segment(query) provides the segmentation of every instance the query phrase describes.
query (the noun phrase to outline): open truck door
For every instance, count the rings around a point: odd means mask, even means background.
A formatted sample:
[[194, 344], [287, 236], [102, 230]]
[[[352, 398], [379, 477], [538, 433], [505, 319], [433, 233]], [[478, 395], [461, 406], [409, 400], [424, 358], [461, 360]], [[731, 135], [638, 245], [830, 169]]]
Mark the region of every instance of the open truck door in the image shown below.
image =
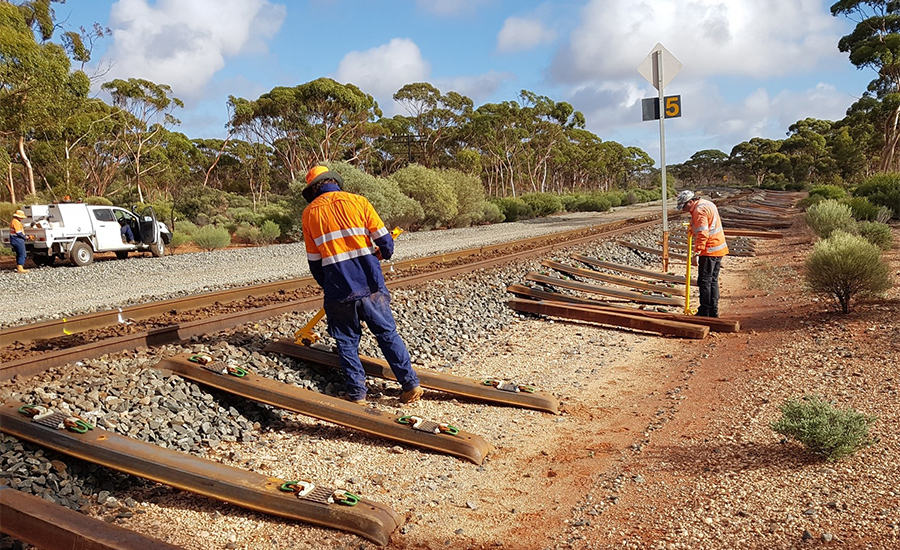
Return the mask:
[[151, 206], [147, 206], [139, 213], [139, 225], [141, 242], [149, 246], [151, 253], [157, 257], [162, 257], [165, 253], [165, 246], [155, 212]]

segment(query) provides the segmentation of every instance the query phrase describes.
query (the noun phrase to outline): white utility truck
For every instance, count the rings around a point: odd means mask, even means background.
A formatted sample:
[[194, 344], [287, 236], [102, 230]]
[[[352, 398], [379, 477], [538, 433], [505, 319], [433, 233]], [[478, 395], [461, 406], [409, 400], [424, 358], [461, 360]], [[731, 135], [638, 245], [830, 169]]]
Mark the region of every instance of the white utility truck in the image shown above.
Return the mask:
[[[164, 256], [166, 246], [171, 240], [171, 233], [165, 224], [158, 221], [152, 207], [147, 207], [138, 213], [136, 207], [133, 212], [121, 207], [78, 203], [55, 203], [47, 205], [27, 205], [22, 208], [27, 217], [22, 221], [27, 238], [26, 245], [28, 254], [37, 265], [52, 265], [57, 258], [62, 260], [69, 259], [79, 267], [92, 263], [95, 253], [114, 252], [119, 259], [125, 259], [131, 251], [149, 251], [156, 257]], [[128, 226], [133, 236], [133, 242], [126, 242], [123, 226]], [[5, 229], [0, 233], [5, 244], [9, 244], [9, 230]]]

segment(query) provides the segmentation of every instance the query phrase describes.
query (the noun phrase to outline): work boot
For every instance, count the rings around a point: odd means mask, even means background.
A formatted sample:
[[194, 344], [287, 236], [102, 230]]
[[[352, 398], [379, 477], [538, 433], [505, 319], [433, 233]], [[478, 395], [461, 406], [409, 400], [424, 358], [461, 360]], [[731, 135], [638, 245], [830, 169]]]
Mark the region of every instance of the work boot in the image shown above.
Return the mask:
[[23, 265], [17, 265], [17, 272], [20, 273], [28, 273], [30, 270], [25, 269]]
[[355, 400], [350, 398], [351, 397], [347, 396], [344, 398], [351, 403], [363, 406], [367, 404], [367, 401], [364, 399]]
[[398, 398], [401, 403], [411, 403], [416, 401], [420, 399], [424, 393], [424, 390], [419, 386], [415, 386], [409, 390], [402, 392]]

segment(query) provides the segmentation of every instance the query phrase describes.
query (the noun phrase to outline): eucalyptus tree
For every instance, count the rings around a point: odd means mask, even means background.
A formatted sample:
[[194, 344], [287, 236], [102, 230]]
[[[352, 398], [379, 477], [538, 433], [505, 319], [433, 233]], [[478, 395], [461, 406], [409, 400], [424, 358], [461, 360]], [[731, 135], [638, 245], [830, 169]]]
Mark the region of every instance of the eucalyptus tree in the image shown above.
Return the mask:
[[[0, 3], [0, 140], [9, 152], [15, 150], [24, 167], [27, 193], [36, 193], [34, 167], [30, 159], [28, 150], [36, 135], [56, 126], [75, 105], [86, 98], [90, 87], [89, 78], [81, 71], [70, 72], [70, 59], [61, 45], [50, 42], [55, 28], [50, 0], [34, 0], [16, 5], [5, 1]], [[12, 202], [16, 201], [15, 182], [10, 165], [10, 175], [6, 181]]]
[[351, 84], [340, 84], [332, 79], [323, 77], [294, 87], [277, 87], [253, 101], [231, 96], [228, 101], [232, 116], [229, 124], [246, 139], [260, 141], [273, 149], [293, 181], [311, 164], [342, 160], [356, 163], [367, 154], [375, 137], [383, 131], [375, 121], [383, 115], [374, 98]]
[[780, 151], [782, 142], [764, 138], [754, 137], [735, 146], [731, 152], [729, 162], [734, 169], [754, 177], [757, 187], [761, 187], [767, 178], [776, 173], [783, 173], [789, 169], [790, 162], [787, 156]]
[[170, 95], [173, 91], [169, 85], [157, 84], [145, 79], [130, 78], [126, 80], [115, 79], [102, 85], [102, 89], [110, 93], [113, 105], [117, 110], [116, 117], [119, 124], [119, 142], [127, 151], [130, 171], [140, 203], [145, 201], [141, 178], [164, 168], [160, 163], [160, 155], [150, 162], [144, 162], [146, 158], [162, 145], [168, 129], [181, 123], [173, 114], [175, 109], [184, 107], [182, 100]]
[[453, 146], [461, 128], [467, 123], [473, 112], [474, 103], [470, 98], [452, 91], [444, 95], [439, 89], [428, 83], [420, 82], [405, 85], [393, 95], [393, 99], [405, 109], [408, 116], [397, 115], [383, 124], [389, 124], [393, 134], [410, 136], [409, 147], [415, 146], [418, 150], [415, 161], [429, 168], [445, 165], [453, 152]]
[[849, 53], [849, 61], [857, 67], [873, 69], [877, 74], [860, 101], [876, 98], [878, 105], [869, 105], [865, 110], [871, 115], [883, 138], [880, 155], [879, 170], [898, 170], [897, 148], [900, 141], [900, 4], [894, 0], [841, 0], [831, 6], [832, 16], [844, 16], [857, 24], [852, 32], [841, 38], [838, 45], [840, 51]]
[[726, 164], [729, 159], [728, 154], [716, 149], [709, 149], [696, 152], [686, 161], [677, 167], [675, 167], [673, 171], [677, 177], [702, 185], [709, 185], [717, 181], [721, 181], [726, 174], [727, 170]]
[[833, 122], [825, 120], [808, 118], [798, 121], [789, 127], [788, 137], [781, 145], [781, 152], [788, 156], [791, 163], [791, 173], [795, 182], [825, 183], [831, 183], [838, 172], [837, 164], [832, 156], [831, 147], [833, 132]]

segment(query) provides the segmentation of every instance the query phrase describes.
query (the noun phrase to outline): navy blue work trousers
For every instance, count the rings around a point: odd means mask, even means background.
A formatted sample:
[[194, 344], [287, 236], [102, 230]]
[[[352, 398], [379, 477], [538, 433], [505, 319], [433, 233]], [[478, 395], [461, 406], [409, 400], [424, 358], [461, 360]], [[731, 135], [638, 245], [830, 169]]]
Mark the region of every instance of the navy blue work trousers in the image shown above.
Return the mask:
[[10, 243], [11, 247], [15, 250], [16, 254], [16, 264], [24, 266], [26, 259], [26, 247], [25, 242], [22, 238], [15, 235], [10, 235]]
[[696, 315], [707, 317], [718, 317], [719, 286], [718, 279], [721, 266], [722, 257], [704, 256], [700, 255], [698, 261], [698, 276], [699, 296], [700, 304]]
[[373, 333], [382, 352], [403, 390], [407, 391], [419, 385], [418, 377], [411, 365], [411, 359], [406, 347], [396, 329], [396, 324], [390, 308], [390, 293], [385, 289], [360, 299], [343, 302], [325, 302], [324, 307], [327, 317], [329, 334], [336, 340], [340, 365], [344, 375], [348, 398], [355, 401], [364, 399], [366, 395], [365, 372], [360, 360], [358, 348], [361, 336], [361, 322], [365, 322], [369, 329]]

